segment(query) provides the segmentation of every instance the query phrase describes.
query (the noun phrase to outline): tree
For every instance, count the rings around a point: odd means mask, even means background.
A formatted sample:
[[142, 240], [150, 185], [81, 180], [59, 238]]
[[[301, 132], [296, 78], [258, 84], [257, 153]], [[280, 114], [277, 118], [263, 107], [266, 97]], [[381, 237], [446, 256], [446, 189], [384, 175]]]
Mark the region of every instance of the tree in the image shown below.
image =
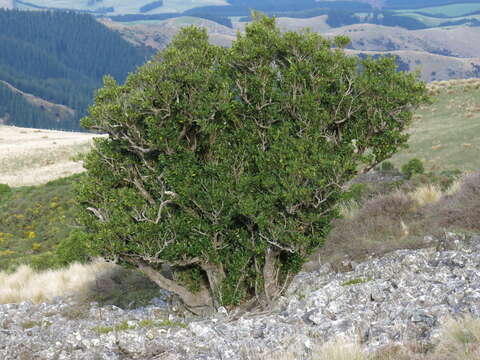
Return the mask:
[[176, 293], [193, 312], [252, 301], [268, 304], [281, 294], [310, 254], [323, 244], [333, 218], [337, 216], [336, 206], [343, 195], [342, 185], [362, 170], [366, 171], [389, 157], [407, 141], [403, 131], [412, 119], [412, 110], [426, 99], [425, 85], [417, 80], [414, 74], [396, 73], [394, 60], [347, 57], [341, 49], [349, 42], [343, 36], [330, 41], [315, 33], [279, 32], [273, 19], [258, 16], [228, 49], [209, 44], [206, 31], [193, 27], [184, 28], [167, 49], [128, 77], [124, 86], [107, 77], [82, 125], [110, 135], [97, 140], [85, 163], [87, 171], [78, 187], [78, 198], [84, 209], [82, 216], [91, 240], [91, 248], [124, 265], [139, 268], [161, 287]]

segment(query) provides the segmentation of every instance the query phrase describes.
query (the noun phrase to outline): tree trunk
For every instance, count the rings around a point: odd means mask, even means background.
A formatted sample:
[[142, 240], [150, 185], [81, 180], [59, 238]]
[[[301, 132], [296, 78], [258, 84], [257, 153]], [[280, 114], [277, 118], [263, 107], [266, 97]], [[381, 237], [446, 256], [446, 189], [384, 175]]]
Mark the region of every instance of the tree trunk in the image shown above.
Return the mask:
[[167, 278], [161, 274], [161, 272], [156, 270], [144, 262], [137, 259], [128, 258], [126, 260], [139, 268], [148, 278], [154, 282], [160, 287], [169, 291], [179, 296], [187, 308], [192, 312], [198, 315], [202, 315], [209, 312], [212, 312], [214, 308], [214, 300], [210, 293], [209, 289], [203, 285], [200, 291], [194, 293], [174, 281]]
[[264, 292], [263, 297], [267, 304], [270, 304], [275, 298], [279, 296], [278, 275], [278, 270], [276, 264], [281, 251], [268, 248], [265, 254], [265, 262], [263, 270], [264, 286]]
[[201, 264], [202, 271], [203, 269], [207, 275], [213, 300], [215, 308], [219, 307], [222, 300], [221, 295], [220, 288], [222, 283], [225, 278], [225, 273], [222, 266], [208, 263], [208, 264]]

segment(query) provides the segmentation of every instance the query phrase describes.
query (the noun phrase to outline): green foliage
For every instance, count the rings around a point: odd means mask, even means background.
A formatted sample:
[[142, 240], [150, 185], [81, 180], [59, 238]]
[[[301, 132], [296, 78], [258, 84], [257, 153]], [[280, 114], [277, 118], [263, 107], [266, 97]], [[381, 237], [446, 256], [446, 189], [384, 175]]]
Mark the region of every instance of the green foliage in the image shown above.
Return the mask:
[[[209, 44], [206, 32], [194, 27], [184, 28], [167, 49], [127, 78], [125, 85], [119, 85], [111, 78], [107, 78], [82, 124], [87, 128], [108, 133], [110, 137], [97, 140], [85, 163], [88, 171], [78, 186], [78, 199], [83, 207], [81, 217], [91, 237], [91, 246], [105, 257], [119, 260], [123, 264], [141, 268], [188, 302], [211, 292], [214, 305], [234, 305], [253, 297], [269, 300], [279, 295], [310, 254], [322, 244], [337, 214], [336, 205], [343, 197], [342, 185], [354, 177], [359, 167], [370, 168], [391, 156], [409, 138], [402, 132], [412, 119], [411, 110], [426, 99], [424, 84], [417, 81], [415, 75], [396, 72], [395, 60], [387, 58], [359, 60], [345, 55], [336, 45], [345, 43], [344, 39], [331, 42], [314, 33], [280, 32], [273, 19], [258, 17], [229, 49]], [[161, 263], [180, 275], [175, 288], [162, 273]], [[192, 279], [198, 292], [193, 294]]]
[[5, 184], [0, 184], [0, 197], [2, 197], [2, 196], [11, 192], [11, 189], [9, 185]]
[[409, 179], [415, 174], [423, 174], [424, 172], [424, 167], [422, 161], [416, 158], [412, 158], [408, 163], [404, 164], [401, 168], [402, 173]]
[[80, 230], [73, 230], [68, 237], [61, 240], [57, 247], [56, 252], [57, 258], [59, 263], [63, 265], [67, 265], [74, 262], [85, 263], [93, 256], [93, 254], [88, 247], [88, 234]]
[[68, 237], [74, 226], [78, 226], [75, 220], [78, 211], [75, 202], [72, 184], [79, 176], [73, 176], [68, 178], [57, 180], [44, 185], [31, 187], [12, 188], [10, 192], [0, 196], [0, 270], [12, 270], [22, 263], [29, 264], [36, 269], [47, 269], [59, 266], [56, 254], [56, 247], [64, 239]]
[[396, 169], [393, 163], [389, 161], [385, 161], [380, 164], [379, 169], [382, 172], [389, 172], [396, 171]]

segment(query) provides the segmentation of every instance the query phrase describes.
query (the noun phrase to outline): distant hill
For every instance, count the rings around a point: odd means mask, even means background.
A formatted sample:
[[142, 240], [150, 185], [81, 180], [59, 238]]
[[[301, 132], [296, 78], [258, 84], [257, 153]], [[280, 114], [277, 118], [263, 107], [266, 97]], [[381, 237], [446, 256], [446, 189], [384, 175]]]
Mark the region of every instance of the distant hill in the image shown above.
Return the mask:
[[13, 9], [15, 8], [15, 4], [14, 0], [0, 0], [0, 9]]
[[259, 10], [270, 16], [297, 18], [309, 18], [326, 15], [330, 26], [336, 27], [360, 23], [370, 23], [389, 26], [398, 26], [410, 29], [417, 29], [441, 26], [448, 23], [460, 24], [469, 22], [473, 19], [479, 19], [480, 1], [476, 0], [320, 0], [199, 0], [193, 1], [171, 0], [160, 0], [156, 1], [148, 0], [129, 1], [117, 0], [87, 0], [83, 1], [69, 0], [16, 0], [17, 6], [22, 9], [34, 10], [51, 9], [72, 10], [91, 13], [97, 16], [109, 17], [115, 21], [127, 22], [148, 21], [160, 21], [177, 17], [188, 16], [206, 19], [231, 27], [231, 24], [239, 19], [246, 22], [250, 17], [251, 9]]
[[351, 40], [350, 53], [377, 56], [387, 54], [398, 56], [402, 70], [420, 70], [423, 79], [427, 81], [444, 80], [463, 78], [480, 77], [480, 44], [477, 40], [480, 36], [480, 27], [456, 26], [418, 30], [409, 30], [370, 24], [357, 24], [329, 30], [323, 34], [330, 37], [341, 35], [347, 35]]
[[[5, 122], [30, 127], [44, 127], [71, 130], [79, 129], [79, 118], [84, 115], [96, 89], [101, 86], [103, 75], [110, 74], [119, 81], [123, 81], [127, 74], [146, 61], [153, 52], [144, 46], [138, 47], [126, 41], [117, 33], [100, 24], [90, 15], [67, 12], [31, 12], [12, 10], [0, 10], [0, 48], [9, 51], [0, 51], [0, 91], [3, 95], [0, 99], [0, 117]], [[60, 114], [57, 110], [52, 112], [50, 107], [45, 107], [45, 103], [29, 101], [25, 94], [42, 99], [49, 103], [61, 105], [74, 111]]]
[[[480, 38], [480, 27], [472, 27], [464, 25], [416, 30], [411, 30], [372, 24], [357, 24], [335, 28], [330, 27], [327, 22], [327, 15], [302, 19], [280, 17], [276, 20], [279, 28], [285, 31], [298, 31], [308, 28], [327, 37], [342, 35], [348, 36], [351, 40], [348, 52], [353, 55], [378, 57], [386, 54], [399, 57], [398, 62], [400, 70], [420, 70], [422, 79], [426, 81], [433, 81], [463, 78], [480, 77], [480, 43], [476, 40]], [[211, 42], [218, 45], [227, 46], [235, 39], [237, 31], [242, 31], [247, 23], [243, 22], [233, 22], [233, 29], [208, 20], [191, 17], [181, 17], [158, 22], [150, 22], [137, 24], [121, 23], [103, 20], [104, 24], [117, 31], [126, 39], [135, 44], [144, 44], [157, 49], [162, 49], [169, 43], [172, 38], [183, 26], [193, 24], [206, 28], [209, 33]]]

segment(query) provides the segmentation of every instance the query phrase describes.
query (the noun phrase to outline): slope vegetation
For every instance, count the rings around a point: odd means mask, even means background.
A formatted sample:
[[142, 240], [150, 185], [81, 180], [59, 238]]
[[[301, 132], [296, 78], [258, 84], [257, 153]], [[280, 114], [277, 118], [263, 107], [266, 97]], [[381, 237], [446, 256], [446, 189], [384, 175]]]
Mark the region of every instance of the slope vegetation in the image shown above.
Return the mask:
[[394, 164], [400, 165], [412, 158], [418, 158], [424, 161], [428, 170], [450, 170], [459, 169], [463, 171], [480, 169], [480, 159], [478, 155], [480, 150], [480, 79], [469, 79], [430, 83], [430, 90], [433, 97], [433, 104], [426, 106], [419, 110], [410, 130], [411, 136], [409, 143], [410, 147], [396, 155], [393, 159]]

